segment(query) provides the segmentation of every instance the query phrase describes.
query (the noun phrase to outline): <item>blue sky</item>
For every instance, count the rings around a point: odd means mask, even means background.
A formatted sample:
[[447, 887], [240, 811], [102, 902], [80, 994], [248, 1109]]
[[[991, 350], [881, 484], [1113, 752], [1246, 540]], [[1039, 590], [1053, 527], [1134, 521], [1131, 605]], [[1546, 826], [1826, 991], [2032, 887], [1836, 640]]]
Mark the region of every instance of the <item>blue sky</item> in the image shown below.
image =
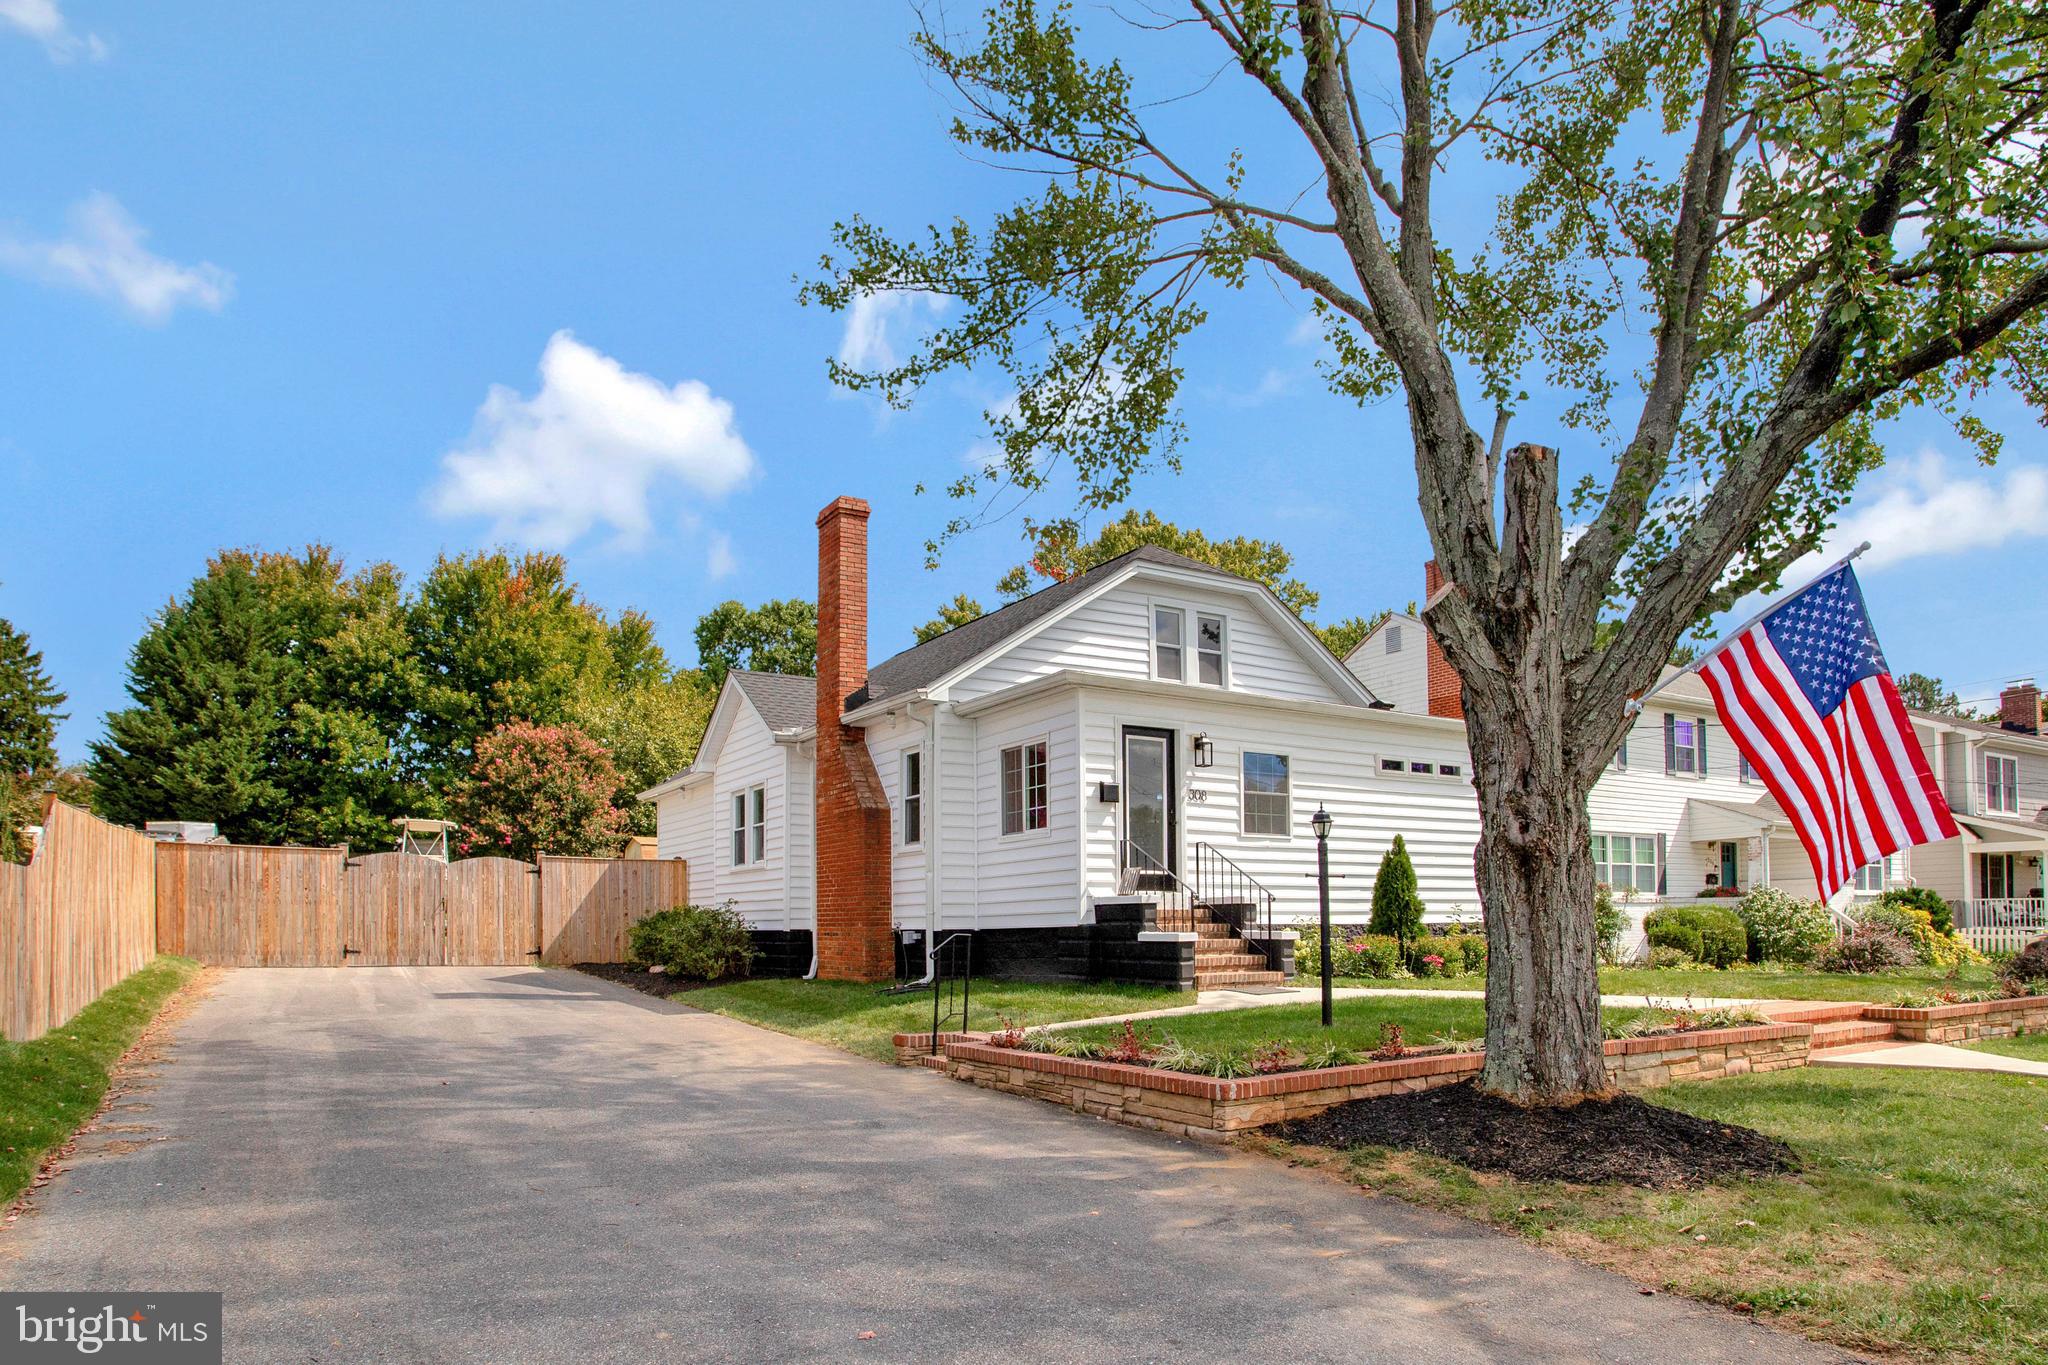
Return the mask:
[[[608, 608], [648, 611], [675, 658], [692, 658], [691, 625], [712, 604], [814, 592], [813, 514], [841, 492], [875, 504], [872, 653], [883, 658], [955, 591], [982, 596], [1020, 553], [1012, 526], [977, 532], [927, 573], [920, 548], [950, 512], [935, 488], [959, 473], [1002, 386], [991, 376], [945, 380], [913, 412], [889, 414], [827, 385], [824, 359], [847, 345], [902, 345], [904, 315], [849, 334], [846, 319], [796, 306], [792, 278], [814, 265], [834, 220], [857, 211], [900, 230], [959, 213], [980, 221], [1020, 186], [961, 157], [943, 134], [947, 110], [908, 52], [911, 12], [887, 1], [790, 9], [653, 3], [301, 6], [0, 0], [0, 318], [0, 614], [29, 632], [72, 702], [61, 749], [78, 759], [121, 694], [124, 659], [148, 617], [222, 546], [332, 544], [354, 564], [387, 558], [417, 576], [439, 552], [527, 542], [564, 550], [585, 593]], [[1148, 480], [1136, 501], [1186, 525], [1282, 540], [1332, 619], [1417, 598], [1425, 552], [1399, 407], [1361, 410], [1322, 391], [1296, 300], [1261, 287], [1222, 299], [1187, 355], [1185, 473]], [[1894, 461], [1864, 486], [1844, 534], [1878, 541], [1863, 580], [1894, 668], [1933, 671], [1978, 699], [2012, 676], [2048, 673], [2038, 588], [2048, 561], [2048, 465], [2032, 420], [1994, 396], [1990, 413], [2016, 436], [1997, 469], [1976, 468], [1940, 426], [1918, 419], [1894, 431]], [[1570, 443], [1532, 417], [1516, 438]]]

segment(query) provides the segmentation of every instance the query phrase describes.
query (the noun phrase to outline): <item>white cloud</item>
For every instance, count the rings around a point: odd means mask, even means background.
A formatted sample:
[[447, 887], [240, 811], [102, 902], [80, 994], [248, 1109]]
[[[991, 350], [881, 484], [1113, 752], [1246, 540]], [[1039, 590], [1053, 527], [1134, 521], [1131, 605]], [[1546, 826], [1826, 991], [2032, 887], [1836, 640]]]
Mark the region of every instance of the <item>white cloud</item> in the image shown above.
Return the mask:
[[737, 570], [737, 562], [730, 537], [723, 533], [714, 533], [710, 539], [707, 557], [707, 576], [714, 581], [728, 577]]
[[95, 34], [79, 34], [73, 31], [54, 0], [0, 0], [0, 23], [10, 26], [41, 42], [51, 59], [58, 62], [67, 62], [81, 58], [93, 61], [103, 60], [107, 54], [106, 44]]
[[154, 254], [144, 245], [148, 234], [112, 195], [94, 192], [70, 210], [71, 233], [63, 238], [39, 240], [0, 227], [0, 268], [20, 276], [114, 300], [145, 322], [162, 323], [181, 305], [218, 312], [232, 294], [233, 278], [228, 271], [209, 263], [184, 266]]
[[925, 291], [901, 291], [865, 292], [857, 296], [848, 310], [838, 356], [839, 363], [857, 371], [884, 371], [900, 364], [899, 333], [903, 327], [916, 328], [919, 314], [935, 319], [944, 313], [950, 302], [946, 297]]
[[[634, 373], [564, 330], [551, 336], [540, 360], [541, 388], [530, 399], [502, 385], [493, 385], [478, 411], [469, 441], [443, 456], [443, 476], [430, 494], [431, 506], [443, 516], [492, 516], [496, 536], [530, 544], [564, 547], [600, 524], [609, 525], [628, 546], [643, 540], [650, 525], [649, 497], [656, 482], [677, 484], [700, 497], [718, 497], [738, 486], [758, 468], [755, 458], [737, 430], [732, 406], [697, 380], [684, 380], [670, 387], [647, 375]], [[715, 570], [722, 560], [714, 540], [711, 563]]]

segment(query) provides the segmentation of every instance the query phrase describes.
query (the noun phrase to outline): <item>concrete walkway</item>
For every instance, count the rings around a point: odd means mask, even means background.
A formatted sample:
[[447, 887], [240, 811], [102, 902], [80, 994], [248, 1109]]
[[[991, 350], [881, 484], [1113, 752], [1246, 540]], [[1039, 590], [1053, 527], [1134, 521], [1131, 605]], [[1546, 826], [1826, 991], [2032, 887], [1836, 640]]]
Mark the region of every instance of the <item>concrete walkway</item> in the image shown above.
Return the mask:
[[1815, 1052], [1809, 1062], [1817, 1066], [1886, 1067], [1996, 1073], [2048, 1077], [2048, 1062], [2012, 1057], [1965, 1048], [1927, 1043], [1890, 1042]]
[[1043, 1360], [1792, 1362], [1848, 1358], [1731, 1314], [1634, 1285], [1459, 1219], [1384, 1201], [1245, 1153], [1158, 1138], [910, 1069], [894, 1069], [561, 971], [492, 968], [236, 970], [180, 1027], [179, 1036], [0, 1243], [0, 1284], [9, 1289], [106, 1287], [223, 1290], [227, 1358], [237, 1361]]

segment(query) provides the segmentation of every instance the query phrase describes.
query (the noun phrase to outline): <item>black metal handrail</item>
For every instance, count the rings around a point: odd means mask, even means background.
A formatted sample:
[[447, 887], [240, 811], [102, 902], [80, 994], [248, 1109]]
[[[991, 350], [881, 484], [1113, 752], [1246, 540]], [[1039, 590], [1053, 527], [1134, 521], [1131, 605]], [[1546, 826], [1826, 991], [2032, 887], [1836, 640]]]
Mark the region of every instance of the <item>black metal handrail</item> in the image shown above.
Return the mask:
[[1282, 970], [1283, 956], [1274, 932], [1275, 895], [1221, 851], [1206, 843], [1199, 842], [1194, 845], [1194, 900], [1213, 909], [1225, 905], [1245, 907], [1248, 913], [1245, 921], [1235, 924], [1240, 936], [1249, 940], [1258, 929], [1259, 946], [1272, 970]]
[[[940, 1056], [939, 1040], [942, 1024], [941, 1006], [943, 994], [946, 1009], [942, 1022], [950, 1022], [957, 1014], [961, 1033], [967, 1030], [971, 991], [972, 937], [969, 931], [958, 931], [939, 940], [929, 948], [932, 977], [933, 1017], [930, 1042], [932, 1055]], [[949, 959], [954, 966], [948, 971]]]
[[1119, 840], [1119, 894], [1143, 893], [1152, 896], [1159, 913], [1161, 927], [1193, 926], [1196, 898], [1193, 889], [1176, 873], [1162, 864], [1138, 844], [1127, 838]]

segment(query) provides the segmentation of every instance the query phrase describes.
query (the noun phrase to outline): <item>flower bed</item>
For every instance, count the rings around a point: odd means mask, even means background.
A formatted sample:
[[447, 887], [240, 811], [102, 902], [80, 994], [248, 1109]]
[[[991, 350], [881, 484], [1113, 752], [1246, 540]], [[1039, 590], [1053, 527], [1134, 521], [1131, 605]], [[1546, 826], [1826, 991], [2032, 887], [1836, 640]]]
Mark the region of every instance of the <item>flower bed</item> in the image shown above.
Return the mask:
[[[1483, 1065], [1483, 1052], [1465, 1051], [1229, 1078], [1196, 1075], [1152, 1066], [1054, 1055], [965, 1038], [942, 1044], [946, 1074], [983, 1087], [1044, 1100], [1118, 1122], [1204, 1140], [1221, 1140], [1242, 1131], [1313, 1114], [1347, 1101], [1450, 1084], [1474, 1075]], [[1791, 1022], [1609, 1040], [1605, 1045], [1609, 1082], [1618, 1090], [1639, 1091], [1682, 1080], [1703, 1080], [1805, 1065], [1812, 1028]]]

